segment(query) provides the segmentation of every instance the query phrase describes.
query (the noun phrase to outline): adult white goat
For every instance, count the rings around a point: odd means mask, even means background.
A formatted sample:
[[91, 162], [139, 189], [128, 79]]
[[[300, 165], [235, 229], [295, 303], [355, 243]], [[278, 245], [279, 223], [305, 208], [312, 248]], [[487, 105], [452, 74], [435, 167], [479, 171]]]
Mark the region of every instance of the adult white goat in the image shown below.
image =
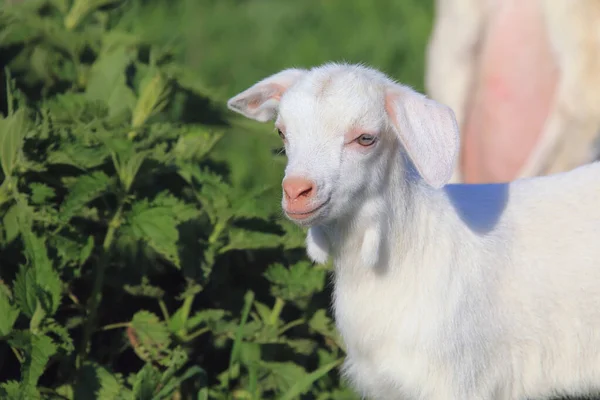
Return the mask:
[[329, 64], [309, 70], [287, 69], [263, 80], [229, 100], [228, 107], [250, 118], [264, 122], [273, 118], [284, 141], [288, 160], [283, 187], [282, 207], [289, 218], [308, 229], [307, 252], [313, 261], [322, 262], [333, 256], [335, 268], [334, 308], [336, 323], [347, 347], [344, 374], [362, 395], [377, 399], [438, 399], [471, 400], [545, 398], [560, 394], [586, 394], [600, 388], [600, 164], [588, 165], [563, 174], [522, 180], [507, 184], [471, 185], [445, 185], [450, 178], [459, 146], [459, 134], [452, 110], [364, 66]]

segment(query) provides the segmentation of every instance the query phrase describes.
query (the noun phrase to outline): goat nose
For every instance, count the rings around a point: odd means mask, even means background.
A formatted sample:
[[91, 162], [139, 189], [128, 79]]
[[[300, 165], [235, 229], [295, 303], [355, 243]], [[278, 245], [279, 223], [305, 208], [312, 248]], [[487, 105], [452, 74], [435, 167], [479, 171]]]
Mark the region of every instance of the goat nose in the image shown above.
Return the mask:
[[297, 177], [285, 178], [282, 185], [287, 201], [293, 201], [302, 198], [307, 200], [311, 198], [314, 194], [314, 183], [308, 179]]

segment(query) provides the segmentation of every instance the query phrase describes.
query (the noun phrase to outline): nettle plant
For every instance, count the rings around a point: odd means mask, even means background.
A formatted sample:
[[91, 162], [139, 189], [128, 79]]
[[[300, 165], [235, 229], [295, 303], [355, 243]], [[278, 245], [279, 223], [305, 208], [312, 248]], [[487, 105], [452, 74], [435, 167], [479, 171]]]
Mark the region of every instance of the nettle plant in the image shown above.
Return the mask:
[[[180, 49], [153, 43], [123, 21], [132, 21], [148, 7], [172, 7], [171, 3], [147, 2], [32, 0], [5, 6], [0, 17], [0, 51], [4, 74], [0, 136], [0, 399], [213, 399], [306, 398], [331, 399], [352, 397], [340, 384], [336, 370], [344, 353], [328, 313], [327, 270], [310, 264], [303, 257], [303, 233], [281, 217], [278, 203], [279, 183], [243, 189], [230, 181], [228, 171], [235, 168], [236, 154], [227, 154], [227, 140], [233, 129], [220, 119], [221, 104], [180, 61]], [[218, 160], [212, 156], [219, 145], [225, 157]]]

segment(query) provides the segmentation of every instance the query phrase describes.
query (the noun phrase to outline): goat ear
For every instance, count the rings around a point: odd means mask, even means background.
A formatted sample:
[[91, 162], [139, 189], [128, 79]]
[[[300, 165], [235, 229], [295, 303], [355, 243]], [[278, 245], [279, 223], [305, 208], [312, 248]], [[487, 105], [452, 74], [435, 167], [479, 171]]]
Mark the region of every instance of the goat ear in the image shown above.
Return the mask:
[[266, 122], [275, 118], [279, 104], [280, 99], [284, 92], [308, 71], [297, 69], [287, 69], [260, 81], [248, 89], [240, 93], [232, 98], [227, 102], [228, 108], [249, 118], [262, 122]]
[[454, 113], [450, 108], [431, 99], [407, 87], [391, 88], [386, 94], [385, 104], [388, 117], [394, 130], [422, 178], [432, 187], [439, 188], [445, 185], [451, 178], [459, 149], [459, 129]]

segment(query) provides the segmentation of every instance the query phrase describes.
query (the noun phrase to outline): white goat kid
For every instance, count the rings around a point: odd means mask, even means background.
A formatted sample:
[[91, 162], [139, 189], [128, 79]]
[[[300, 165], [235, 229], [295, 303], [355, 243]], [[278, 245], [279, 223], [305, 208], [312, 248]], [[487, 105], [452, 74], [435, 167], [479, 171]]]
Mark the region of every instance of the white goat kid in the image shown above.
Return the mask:
[[452, 110], [364, 66], [329, 64], [309, 70], [287, 69], [263, 80], [228, 101], [229, 108], [261, 122], [273, 119], [284, 140], [288, 159], [283, 186], [282, 207], [289, 218], [308, 229], [307, 252], [314, 261], [322, 263], [332, 256], [335, 267], [334, 311], [337, 326], [348, 349], [343, 373], [363, 396], [376, 399], [440, 399], [471, 400], [545, 398], [560, 394], [585, 394], [600, 389], [600, 164], [595, 164], [557, 175], [490, 185], [445, 185], [450, 178], [459, 146], [459, 134]]

